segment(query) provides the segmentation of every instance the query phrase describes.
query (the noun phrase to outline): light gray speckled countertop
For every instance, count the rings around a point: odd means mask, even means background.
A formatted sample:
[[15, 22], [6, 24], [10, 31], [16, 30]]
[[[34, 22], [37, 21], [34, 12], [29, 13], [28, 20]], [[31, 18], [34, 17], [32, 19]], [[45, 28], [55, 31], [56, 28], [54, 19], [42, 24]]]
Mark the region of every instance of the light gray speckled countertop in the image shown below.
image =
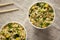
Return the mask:
[[[25, 27], [27, 31], [27, 39], [30, 40], [60, 40], [60, 8], [58, 7], [60, 7], [59, 3], [60, 5], [60, 0], [45, 0], [47, 2], [49, 2], [54, 6], [55, 10], [55, 14], [56, 14], [54, 23], [52, 24], [54, 25], [50, 25], [52, 26], [48, 28], [43, 30], [36, 29], [31, 25], [27, 19], [27, 13], [29, 6], [35, 2], [40, 1], [44, 1], [44, 0], [13, 0], [14, 3], [15, 1], [15, 4], [13, 5], [8, 6], [4, 7], [0, 7], [0, 10], [8, 9], [13, 8], [15, 7], [16, 9], [16, 7], [19, 8], [19, 11], [15, 11], [6, 13], [1, 13], [0, 16], [0, 27], [4, 24], [11, 21], [16, 21], [22, 23]], [[11, 0], [0, 0], [0, 3], [6, 3], [11, 2], [13, 1]]]

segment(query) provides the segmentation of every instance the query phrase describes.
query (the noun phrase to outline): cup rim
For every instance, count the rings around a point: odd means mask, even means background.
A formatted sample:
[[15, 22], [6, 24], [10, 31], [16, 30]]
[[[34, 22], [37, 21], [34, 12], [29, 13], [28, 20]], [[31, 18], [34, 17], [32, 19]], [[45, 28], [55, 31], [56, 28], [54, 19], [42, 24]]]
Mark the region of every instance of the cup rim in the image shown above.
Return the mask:
[[[49, 27], [53, 24], [55, 20], [55, 15], [56, 17], [55, 12], [55, 10], [53, 5], [51, 3], [44, 1], [38, 1], [34, 3], [29, 6], [28, 10], [28, 14], [27, 17], [28, 15], [28, 20], [31, 25], [35, 28], [40, 29], [45, 29]], [[49, 4], [52, 8], [54, 12], [53, 11], [54, 17], [52, 23], [45, 28], [41, 28], [36, 26], [31, 23], [29, 16], [29, 11], [32, 6], [37, 3], [39, 3], [42, 2]]]
[[27, 33], [26, 29], [23, 25], [22, 23], [15, 21], [10, 21], [12, 22], [7, 22], [1, 26], [0, 30], [1, 32], [5, 25], [6, 25], [10, 23], [17, 23], [23, 27], [26, 33], [26, 40], [27, 40]]

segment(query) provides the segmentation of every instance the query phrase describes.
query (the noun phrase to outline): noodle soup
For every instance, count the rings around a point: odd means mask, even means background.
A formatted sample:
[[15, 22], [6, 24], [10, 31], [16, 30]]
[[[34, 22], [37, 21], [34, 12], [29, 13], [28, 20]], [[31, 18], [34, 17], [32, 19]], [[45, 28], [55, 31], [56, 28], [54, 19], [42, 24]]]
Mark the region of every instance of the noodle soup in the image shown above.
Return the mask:
[[34, 25], [34, 27], [39, 28], [47, 28], [52, 22], [53, 24], [54, 16], [54, 11], [52, 7], [47, 3], [43, 2], [37, 2], [39, 3], [35, 3], [34, 6], [33, 4], [29, 10], [29, 21], [32, 22], [30, 23]]
[[0, 40], [26, 40], [26, 32], [22, 25], [19, 24], [14, 22], [15, 23], [8, 23], [8, 24], [4, 26], [0, 32]]

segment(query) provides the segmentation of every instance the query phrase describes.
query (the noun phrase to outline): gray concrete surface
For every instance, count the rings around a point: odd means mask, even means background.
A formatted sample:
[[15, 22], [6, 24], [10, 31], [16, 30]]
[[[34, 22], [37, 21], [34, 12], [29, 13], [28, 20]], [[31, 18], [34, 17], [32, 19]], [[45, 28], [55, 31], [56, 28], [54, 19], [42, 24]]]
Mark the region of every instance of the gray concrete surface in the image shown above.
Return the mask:
[[[19, 11], [15, 11], [6, 13], [0, 13], [0, 27], [3, 27], [1, 26], [8, 22], [12, 21], [16, 21], [22, 23], [26, 29], [27, 31], [27, 40], [60, 40], [60, 0], [0, 0], [0, 4], [3, 3], [15, 2], [14, 3], [14, 5], [7, 6], [3, 7], [0, 7], [0, 10], [10, 9], [11, 8], [19, 8]], [[41, 30], [34, 28], [29, 22], [27, 18], [28, 10], [29, 6], [31, 6], [31, 4], [35, 3], [33, 2], [38, 2], [36, 1], [45, 1], [50, 3], [54, 6], [55, 12], [56, 17], [55, 15], [55, 19], [54, 23], [50, 26], [52, 27], [46, 28], [48, 29]]]

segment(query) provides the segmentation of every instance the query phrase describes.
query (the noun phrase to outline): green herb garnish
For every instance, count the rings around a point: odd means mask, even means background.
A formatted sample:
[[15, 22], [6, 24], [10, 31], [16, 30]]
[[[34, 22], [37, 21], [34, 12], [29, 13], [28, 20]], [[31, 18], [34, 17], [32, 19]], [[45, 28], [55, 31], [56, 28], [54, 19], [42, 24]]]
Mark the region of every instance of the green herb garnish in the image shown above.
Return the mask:
[[12, 37], [16, 39], [18, 37], [20, 37], [19, 34], [16, 34]]
[[10, 28], [12, 28], [12, 23], [9, 23], [8, 26]]

